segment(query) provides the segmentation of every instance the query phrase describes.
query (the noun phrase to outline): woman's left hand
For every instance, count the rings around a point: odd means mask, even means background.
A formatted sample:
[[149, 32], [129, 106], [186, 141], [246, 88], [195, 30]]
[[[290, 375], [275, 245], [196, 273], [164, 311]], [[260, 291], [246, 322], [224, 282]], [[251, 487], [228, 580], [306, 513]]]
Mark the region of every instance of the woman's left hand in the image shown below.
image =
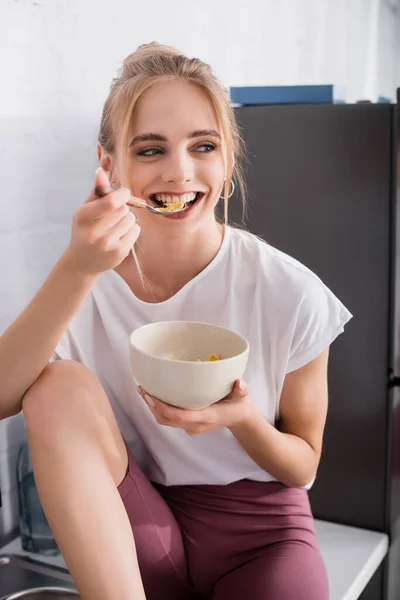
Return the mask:
[[189, 435], [194, 436], [217, 429], [225, 427], [227, 428], [236, 427], [250, 418], [256, 410], [255, 406], [250, 402], [248, 386], [243, 380], [236, 380], [235, 384], [231, 393], [222, 400], [213, 404], [207, 408], [199, 410], [190, 410], [177, 408], [165, 403], [159, 399], [152, 396], [139, 386], [138, 391], [148, 406], [157, 421], [160, 425], [184, 429]]

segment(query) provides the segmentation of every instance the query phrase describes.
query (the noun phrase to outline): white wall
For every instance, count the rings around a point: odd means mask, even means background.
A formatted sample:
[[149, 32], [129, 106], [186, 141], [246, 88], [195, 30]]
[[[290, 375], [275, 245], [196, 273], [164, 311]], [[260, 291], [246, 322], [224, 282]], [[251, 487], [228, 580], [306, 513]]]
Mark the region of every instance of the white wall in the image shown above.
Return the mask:
[[[91, 185], [96, 162], [95, 145], [101, 108], [111, 80], [124, 57], [140, 44], [155, 40], [175, 45], [190, 55], [200, 57], [213, 65], [217, 74], [226, 85], [294, 84], [299, 83], [337, 83], [346, 86], [348, 102], [368, 98], [375, 101], [379, 94], [395, 99], [395, 87], [400, 84], [400, 12], [397, 0], [205, 0], [197, 3], [186, 0], [155, 0], [146, 3], [118, 0], [2, 0], [0, 4], [2, 31], [0, 38], [0, 210], [0, 334], [21, 311], [38, 288], [68, 242], [72, 212], [83, 202]], [[9, 531], [16, 522], [16, 490], [13, 475], [17, 448], [24, 431], [19, 416], [0, 423], [0, 481], [6, 510], [0, 511], [0, 533]]]

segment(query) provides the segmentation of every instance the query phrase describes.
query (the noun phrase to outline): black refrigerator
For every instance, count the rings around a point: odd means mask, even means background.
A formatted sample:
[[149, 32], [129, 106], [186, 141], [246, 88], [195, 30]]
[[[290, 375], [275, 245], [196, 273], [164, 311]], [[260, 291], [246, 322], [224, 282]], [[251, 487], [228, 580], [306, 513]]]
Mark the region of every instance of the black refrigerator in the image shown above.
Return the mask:
[[[319, 474], [309, 494], [315, 518], [389, 533], [391, 545], [390, 553], [361, 596], [362, 600], [400, 600], [400, 413], [400, 249], [396, 232], [400, 233], [399, 206], [400, 199], [398, 174], [400, 162], [398, 130], [398, 104], [355, 104], [351, 105], [306, 105], [244, 106], [235, 109], [247, 150], [246, 176], [248, 187], [248, 211], [244, 226], [274, 246], [294, 257], [316, 272], [354, 315], [343, 334], [334, 342], [331, 350], [329, 372], [329, 409]], [[229, 201], [230, 221], [242, 227], [242, 207], [236, 193]]]

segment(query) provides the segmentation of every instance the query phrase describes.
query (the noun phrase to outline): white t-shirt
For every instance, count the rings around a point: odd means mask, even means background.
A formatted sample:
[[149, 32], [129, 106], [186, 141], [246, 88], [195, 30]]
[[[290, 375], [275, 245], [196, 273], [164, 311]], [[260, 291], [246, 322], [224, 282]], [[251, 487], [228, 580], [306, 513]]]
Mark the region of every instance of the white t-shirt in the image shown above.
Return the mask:
[[81, 308], [73, 318], [56, 348], [51, 360], [70, 359], [81, 362], [94, 372], [106, 391], [124, 439], [139, 465], [150, 480], [166, 485], [193, 484], [226, 484], [243, 479], [270, 481], [275, 479], [252, 460], [228, 429], [224, 428], [192, 437], [180, 429], [160, 426], [136, 390], [129, 359], [129, 336], [133, 330], [149, 322], [180, 320], [208, 322], [233, 329], [247, 338], [250, 346], [249, 361], [243, 378], [249, 383], [251, 400], [271, 424], [275, 424], [279, 411], [279, 399], [286, 374], [305, 365], [323, 351], [343, 330], [344, 324], [353, 316], [314, 273], [294, 259], [272, 247], [249, 232], [227, 227], [219, 252], [209, 265], [170, 299], [159, 303], [146, 303], [137, 298], [123, 279], [113, 270], [106, 271], [99, 278]]

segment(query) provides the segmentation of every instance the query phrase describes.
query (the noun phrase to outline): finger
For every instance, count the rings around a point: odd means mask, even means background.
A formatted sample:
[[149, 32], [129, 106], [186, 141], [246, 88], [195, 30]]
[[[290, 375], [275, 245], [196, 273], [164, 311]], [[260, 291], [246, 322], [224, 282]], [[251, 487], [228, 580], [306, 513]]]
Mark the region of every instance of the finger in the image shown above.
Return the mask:
[[[142, 208], [147, 206], [147, 202], [144, 200], [131, 194], [130, 198], [127, 202], [128, 205], [134, 207], [142, 207]], [[120, 187], [114, 187], [111, 189], [116, 190], [121, 189], [121, 185]]]
[[169, 425], [175, 427], [183, 428], [187, 425], [198, 424], [198, 416], [191, 411], [189, 411], [168, 405], [159, 399], [149, 394], [139, 386], [138, 391], [146, 403], [154, 414], [157, 415], [157, 419], [160, 424], [164, 424], [160, 421], [164, 421]]
[[150, 396], [145, 393], [139, 395], [141, 395], [158, 424], [162, 426], [175, 428], [182, 429], [190, 436], [194, 437], [205, 431], [209, 429], [209, 425], [197, 424], [190, 423], [191, 427], [198, 425], [197, 426], [198, 430], [196, 431], [186, 429], [185, 426], [189, 424], [177, 421], [173, 421], [169, 419], [159, 412], [152, 404], [154, 397]]
[[146, 391], [139, 385], [137, 388], [138, 393], [140, 394], [142, 398], [147, 404], [153, 408], [155, 407], [155, 403], [152, 399], [150, 395], [148, 395]]
[[85, 209], [90, 212], [91, 208], [96, 218], [107, 214], [123, 205], [126, 205], [130, 197], [130, 190], [121, 186], [118, 190], [111, 190], [111, 192], [89, 205]]
[[158, 414], [157, 410], [148, 405], [151, 412], [158, 424], [166, 427], [170, 427], [175, 428], [182, 429], [182, 425], [181, 424], [170, 421], [159, 413]]
[[[91, 196], [88, 200], [89, 202], [95, 199], [103, 197], [114, 191], [118, 191], [120, 189], [127, 189], [122, 187], [116, 188], [117, 187], [112, 188], [109, 179], [108, 174], [100, 167], [96, 170], [95, 179], [95, 185]], [[146, 207], [147, 205], [146, 201], [133, 195], [129, 191], [130, 195], [127, 201], [128, 204], [134, 207]]]
[[198, 435], [212, 431], [216, 428], [215, 427], [207, 425], [200, 425], [196, 427], [185, 428], [184, 430], [186, 434], [192, 437], [198, 436]]
[[[95, 185], [93, 190], [93, 194], [96, 198], [91, 198], [90, 201], [97, 198], [101, 198], [114, 191], [118, 191], [120, 189], [127, 189], [122, 186], [116, 187], [117, 186], [111, 187], [111, 185], [107, 173], [100, 167], [96, 170], [95, 181]], [[130, 196], [127, 202], [130, 206], [135, 207], [146, 207], [147, 205], [146, 201], [138, 197], [134, 196], [130, 193]]]
[[237, 389], [240, 396], [244, 396], [248, 395], [249, 391], [249, 388], [247, 382], [246, 382], [242, 379], [238, 379], [236, 382]]
[[147, 204], [144, 200], [132, 195], [127, 203], [128, 205], [135, 207], [140, 207], [144, 208], [148, 205]]
[[139, 391], [139, 393], [144, 401], [147, 405], [155, 417], [157, 421], [161, 424], [164, 424], [163, 421], [168, 421], [171, 425], [171, 421], [164, 416], [161, 412], [157, 410], [156, 404], [152, 396], [143, 391]]
[[228, 396], [232, 399], [238, 398], [242, 398], [248, 395], [249, 394], [249, 390], [248, 385], [243, 379], [237, 379], [234, 385], [231, 394]]
[[154, 404], [154, 409], [167, 420], [174, 423], [183, 428], [187, 426], [203, 427], [203, 426], [207, 427], [216, 423], [217, 417], [216, 411], [209, 408], [198, 410], [192, 410], [184, 409], [167, 404], [155, 397], [148, 394], [147, 395]]
[[141, 396], [152, 411], [154, 415], [157, 414], [160, 419], [164, 420], [170, 424], [174, 423], [173, 427], [174, 426], [182, 427], [181, 419], [176, 415], [174, 410], [168, 411], [165, 407], [166, 405], [161, 401], [146, 393]]
[[94, 202], [92, 203], [81, 207], [76, 217], [79, 224], [84, 227], [90, 227], [91, 230], [99, 235], [111, 229], [121, 221], [130, 211], [129, 207], [125, 204], [123, 204], [117, 208], [99, 217], [99, 208]]
[[95, 197], [95, 199], [89, 202], [85, 202], [78, 210], [79, 216], [79, 222], [84, 223], [100, 219], [104, 216], [109, 216], [114, 211], [124, 206], [127, 208], [121, 209], [126, 214], [129, 209], [126, 205], [130, 197], [130, 191], [126, 188], [120, 188], [117, 190], [112, 192], [101, 198]]
[[122, 219], [120, 219], [116, 225], [107, 230], [108, 235], [110, 235], [116, 239], [121, 239], [134, 225], [136, 221], [136, 217], [132, 212], [128, 212]]
[[138, 238], [140, 234], [141, 229], [137, 222], [135, 223], [125, 235], [120, 238], [120, 242], [125, 246], [125, 244], [128, 251], [128, 252], [132, 249]]
[[94, 186], [91, 191], [89, 196], [85, 202], [85, 203], [89, 203], [94, 201], [112, 191], [107, 173], [100, 166], [96, 170], [95, 175]]
[[106, 172], [100, 167], [96, 170], [95, 179], [94, 195], [98, 197], [102, 197], [111, 192], [112, 190], [110, 183], [109, 178]]
[[151, 396], [152, 401], [155, 403], [155, 410], [166, 419], [171, 422], [179, 424], [179, 426], [183, 427], [187, 425], [196, 424], [200, 423], [200, 417], [202, 416], [197, 414], [193, 411], [183, 409], [166, 404], [158, 399]]
[[144, 394], [141, 394], [142, 399], [144, 400], [149, 407], [155, 409], [155, 404], [153, 400], [147, 394], [143, 393]]
[[137, 389], [139, 393], [145, 401], [153, 407], [156, 408], [161, 408], [163, 406], [167, 407], [168, 405], [159, 399], [155, 397], [150, 394], [139, 385]]

